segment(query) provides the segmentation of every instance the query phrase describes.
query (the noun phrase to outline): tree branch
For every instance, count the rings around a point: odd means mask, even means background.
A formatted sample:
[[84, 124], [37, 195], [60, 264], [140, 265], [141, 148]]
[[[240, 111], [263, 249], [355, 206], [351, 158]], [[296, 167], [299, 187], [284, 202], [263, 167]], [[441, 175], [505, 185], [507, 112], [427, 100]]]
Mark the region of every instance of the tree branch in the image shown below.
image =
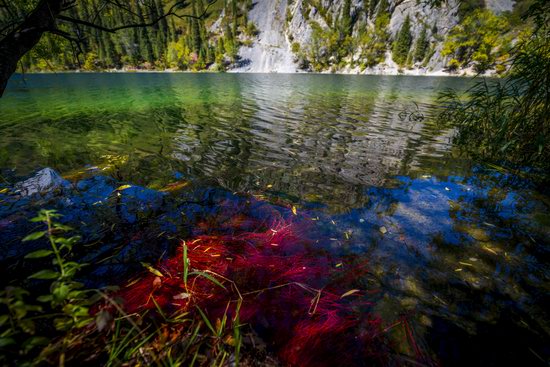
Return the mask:
[[1, 97], [7, 85], [8, 80], [15, 71], [18, 63], [21, 58], [38, 43], [44, 32], [48, 29], [52, 29], [56, 28], [56, 18], [62, 10], [64, 2], [63, 0], [40, 0], [34, 10], [24, 19], [22, 23], [0, 40], [0, 97]]
[[216, 1], [209, 2], [202, 14], [196, 16], [189, 14], [181, 14], [176, 13], [177, 7], [186, 3], [183, 1], [181, 2], [177, 2], [172, 5], [168, 12], [149, 22], [130, 24], [122, 25], [117, 27], [109, 28], [84, 20], [70, 17], [63, 15], [59, 15], [58, 19], [63, 21], [88, 27], [100, 30], [106, 32], [110, 33], [114, 33], [121, 30], [135, 28], [141, 28], [153, 26], [157, 24], [162, 20], [170, 16], [175, 16], [181, 19], [186, 18], [199, 19], [199, 20], [204, 18], [208, 12], [209, 7]]

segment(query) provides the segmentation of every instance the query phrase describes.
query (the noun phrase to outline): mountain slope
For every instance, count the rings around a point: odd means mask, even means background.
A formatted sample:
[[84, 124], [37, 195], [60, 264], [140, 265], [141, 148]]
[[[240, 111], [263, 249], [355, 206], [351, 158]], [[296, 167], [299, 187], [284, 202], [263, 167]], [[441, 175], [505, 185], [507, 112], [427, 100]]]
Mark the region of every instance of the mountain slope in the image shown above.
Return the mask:
[[[454, 69], [454, 56], [462, 51], [444, 50], [449, 35], [464, 19], [485, 7], [495, 14], [512, 11], [514, 4], [512, 0], [487, 0], [486, 4], [473, 0], [449, 0], [433, 6], [424, 1], [409, 0], [259, 0], [252, 3], [247, 19], [254, 23], [258, 31], [257, 35], [240, 47], [238, 54], [240, 60], [230, 66], [230, 71], [247, 72], [289, 72], [304, 71], [381, 74], [441, 74], [453, 71], [476, 73], [476, 63], [460, 59], [460, 65]], [[394, 52], [396, 40], [407, 19], [409, 27], [402, 32], [408, 33], [407, 53], [399, 61]], [[486, 70], [493, 73], [495, 66], [494, 61]], [[423, 47], [423, 53], [415, 50]]]

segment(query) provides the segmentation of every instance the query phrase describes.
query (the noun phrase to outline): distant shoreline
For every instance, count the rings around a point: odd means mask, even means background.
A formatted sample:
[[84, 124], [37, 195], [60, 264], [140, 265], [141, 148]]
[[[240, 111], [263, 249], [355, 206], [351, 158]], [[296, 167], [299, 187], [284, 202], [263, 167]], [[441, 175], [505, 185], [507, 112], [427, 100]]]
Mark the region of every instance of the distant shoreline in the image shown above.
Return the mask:
[[358, 72], [351, 70], [342, 70], [334, 72], [328, 71], [317, 72], [303, 71], [297, 71], [293, 73], [289, 72], [259, 71], [236, 71], [230, 70], [224, 71], [202, 70], [198, 71], [180, 70], [170, 70], [172, 69], [161, 70], [129, 69], [108, 69], [104, 70], [91, 71], [79, 70], [45, 71], [34, 71], [22, 73], [17, 71], [16, 75], [43, 74], [98, 74], [102, 73], [123, 74], [153, 74], [157, 73], [162, 74], [180, 73], [187, 74], [270, 74], [295, 75], [295, 74], [312, 75], [333, 75], [366, 76], [406, 76], [429, 77], [464, 77], [473, 78], [479, 76], [483, 77], [498, 78], [499, 76], [494, 73], [488, 74], [478, 74], [470, 70], [461, 70], [461, 72], [453, 73], [446, 72], [442, 70], [438, 71], [422, 72], [419, 69], [407, 70], [400, 72], [394, 69], [380, 70], [370, 70], [362, 72]]

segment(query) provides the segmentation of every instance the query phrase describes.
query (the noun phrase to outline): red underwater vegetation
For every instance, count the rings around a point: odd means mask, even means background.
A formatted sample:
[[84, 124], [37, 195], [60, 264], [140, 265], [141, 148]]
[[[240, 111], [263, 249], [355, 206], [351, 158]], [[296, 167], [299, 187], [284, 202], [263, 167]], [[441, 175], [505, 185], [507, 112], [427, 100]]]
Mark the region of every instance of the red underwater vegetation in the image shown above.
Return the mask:
[[123, 301], [123, 309], [129, 313], [162, 310], [162, 314], [169, 315], [186, 312], [197, 313], [199, 309], [211, 320], [222, 319], [225, 314], [230, 322], [249, 325], [268, 341], [283, 363], [292, 366], [374, 365], [387, 363], [387, 344], [381, 320], [372, 314], [369, 296], [374, 290], [361, 288], [360, 278], [367, 273], [367, 263], [352, 263], [346, 259], [336, 258], [307, 236], [311, 226], [307, 220], [299, 221], [297, 216], [288, 215], [286, 219], [277, 212], [270, 220], [253, 219], [240, 214], [219, 216], [222, 223], [203, 223], [200, 227], [203, 232], [213, 224], [222, 229], [221, 233], [197, 234], [193, 239], [182, 241], [175, 255], [158, 264], [139, 280], [130, 283], [117, 294]]

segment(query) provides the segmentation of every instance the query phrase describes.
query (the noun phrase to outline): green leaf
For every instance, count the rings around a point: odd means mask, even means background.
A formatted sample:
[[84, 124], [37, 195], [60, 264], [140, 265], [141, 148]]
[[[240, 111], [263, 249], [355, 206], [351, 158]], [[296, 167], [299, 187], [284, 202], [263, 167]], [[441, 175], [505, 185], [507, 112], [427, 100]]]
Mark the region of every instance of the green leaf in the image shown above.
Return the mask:
[[52, 255], [53, 253], [54, 252], [50, 250], [46, 250], [42, 249], [44, 250], [38, 250], [25, 255], [25, 258], [29, 259], [33, 259], [46, 257]]
[[29, 334], [34, 334], [35, 330], [35, 323], [31, 320], [29, 319], [19, 320], [19, 325], [23, 331]]
[[69, 226], [59, 223], [54, 223], [53, 226], [55, 229], [63, 231], [71, 231], [73, 228]]
[[197, 306], [198, 307], [196, 307], [204, 321], [207, 326], [212, 332], [215, 336], [216, 332], [210, 321], [207, 317], [205, 313]]
[[53, 299], [56, 303], [60, 303], [66, 300], [68, 293], [69, 295], [70, 287], [66, 284], [61, 284], [57, 286], [52, 290]]
[[70, 319], [66, 318], [57, 318], [53, 320], [53, 321], [55, 329], [59, 331], [64, 331], [69, 330], [72, 324]]
[[44, 236], [47, 232], [45, 231], [38, 231], [40, 232], [35, 232], [28, 235], [22, 239], [23, 242], [36, 240]]
[[37, 297], [37, 301], [42, 302], [51, 302], [53, 300], [53, 296], [50, 294], [46, 295], [44, 295]]
[[50, 270], [46, 269], [33, 274], [28, 277], [28, 278], [35, 279], [44, 279], [42, 280], [54, 279], [58, 278], [60, 275], [60, 273]]
[[0, 318], [0, 326], [4, 325], [9, 319], [9, 315], [1, 315]]
[[209, 280], [213, 283], [224, 289], [226, 289], [227, 288], [216, 279], [212, 276], [204, 272], [196, 271], [193, 272], [189, 273], [190, 276], [193, 275], [201, 276]]
[[4, 347], [15, 344], [15, 340], [11, 338], [0, 338], [0, 347]]
[[35, 347], [37, 346], [41, 346], [48, 345], [50, 341], [48, 338], [39, 336], [33, 336], [25, 341], [22, 345], [22, 348], [25, 353], [27, 353]]

